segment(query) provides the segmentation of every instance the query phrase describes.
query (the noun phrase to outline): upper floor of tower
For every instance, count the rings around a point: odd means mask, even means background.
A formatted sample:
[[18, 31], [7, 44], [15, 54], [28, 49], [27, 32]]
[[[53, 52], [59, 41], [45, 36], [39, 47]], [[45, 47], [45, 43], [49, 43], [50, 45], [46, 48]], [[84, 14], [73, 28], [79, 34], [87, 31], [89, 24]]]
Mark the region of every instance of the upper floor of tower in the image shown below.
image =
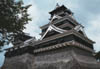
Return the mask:
[[70, 9], [69, 9], [63, 5], [61, 6], [57, 3], [56, 7], [55, 8], [55, 9], [48, 13], [51, 15], [51, 19], [53, 16], [61, 16], [62, 17], [66, 15], [71, 15], [72, 17], [73, 13]]

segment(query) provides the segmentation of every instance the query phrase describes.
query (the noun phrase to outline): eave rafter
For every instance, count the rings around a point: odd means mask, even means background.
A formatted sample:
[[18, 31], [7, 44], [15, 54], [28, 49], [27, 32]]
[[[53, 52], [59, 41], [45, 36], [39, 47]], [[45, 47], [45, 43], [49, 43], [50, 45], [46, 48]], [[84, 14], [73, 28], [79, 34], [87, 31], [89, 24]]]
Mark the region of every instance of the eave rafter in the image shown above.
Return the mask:
[[77, 42], [73, 40], [71, 41], [62, 43], [50, 46], [43, 48], [36, 49], [35, 48], [34, 53], [38, 53], [46, 51], [49, 51], [54, 49], [58, 49], [58, 48], [71, 46], [76, 47], [83, 49], [84, 49], [93, 53], [94, 53], [94, 49], [93, 51], [92, 49], [87, 47], [84, 45]]

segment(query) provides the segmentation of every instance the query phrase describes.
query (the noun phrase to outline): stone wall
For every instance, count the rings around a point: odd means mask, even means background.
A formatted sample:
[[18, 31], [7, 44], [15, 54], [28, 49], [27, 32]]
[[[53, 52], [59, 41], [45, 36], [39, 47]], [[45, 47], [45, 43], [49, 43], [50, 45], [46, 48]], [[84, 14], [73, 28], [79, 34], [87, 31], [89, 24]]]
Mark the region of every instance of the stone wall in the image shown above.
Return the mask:
[[5, 58], [5, 62], [2, 68], [0, 69], [34, 69], [34, 55], [27, 53], [17, 56], [7, 58], [9, 57], [7, 57]]
[[70, 63], [73, 59], [72, 54], [71, 56], [71, 51], [72, 49], [68, 47], [69, 48], [61, 48], [57, 50], [48, 51], [43, 53], [43, 52], [35, 55], [35, 68], [38, 69], [64, 69], [66, 68], [62, 68], [66, 66], [65, 64], [69, 65], [67, 64]]
[[[76, 59], [85, 61], [86, 63], [88, 61], [93, 63], [94, 62], [95, 62], [97, 61], [93, 58], [92, 54], [87, 51], [84, 51], [84, 50], [73, 47], [67, 47], [63, 48], [57, 49], [50, 51], [48, 51], [36, 54], [35, 57], [35, 69], [74, 69], [75, 66], [75, 69], [79, 68], [80, 69], [78, 65], [77, 67], [78, 64], [76, 60]], [[85, 58], [86, 59], [83, 58], [84, 56]], [[92, 61], [90, 60], [93, 60], [93, 62]], [[72, 67], [74, 68], [71, 68]]]
[[[84, 62], [85, 60], [85, 64], [87, 62], [91, 64], [94, 63], [92, 64], [96, 63], [96, 61], [93, 57], [92, 54], [87, 51], [82, 50], [84, 49], [80, 49], [70, 46], [67, 47], [67, 45], [65, 48], [61, 48], [49, 51], [47, 51], [39, 53], [32, 53], [34, 54], [25, 53], [15, 56], [6, 57], [5, 62], [2, 68], [0, 69], [80, 69], [79, 65], [80, 65], [78, 61]], [[89, 66], [88, 64], [87, 67]], [[94, 64], [93, 67], [95, 66]], [[92, 68], [95, 69], [97, 68]], [[98, 67], [97, 69], [99, 69]]]

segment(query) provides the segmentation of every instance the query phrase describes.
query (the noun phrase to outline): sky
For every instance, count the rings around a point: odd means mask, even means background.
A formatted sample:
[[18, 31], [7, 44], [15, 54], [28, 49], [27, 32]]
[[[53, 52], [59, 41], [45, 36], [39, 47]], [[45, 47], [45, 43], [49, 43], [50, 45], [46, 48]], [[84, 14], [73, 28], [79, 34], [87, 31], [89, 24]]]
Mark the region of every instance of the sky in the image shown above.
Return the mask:
[[[96, 42], [94, 45], [95, 52], [96, 51], [100, 51], [100, 44], [99, 46], [100, 40], [100, 0], [23, 0], [25, 4], [26, 5], [31, 4], [33, 5], [29, 8], [28, 13], [29, 13], [31, 18], [33, 19], [31, 20], [33, 21], [29, 22], [30, 23], [26, 25], [26, 29], [24, 30], [25, 32], [30, 34], [31, 36], [35, 36], [38, 40], [40, 37], [40, 35], [39, 35], [41, 32], [40, 26], [42, 26], [48, 23], [49, 22], [48, 18], [49, 20], [50, 16], [48, 12], [52, 11], [55, 7], [57, 2], [58, 3], [60, 4], [58, 5], [64, 5], [71, 10], [74, 14], [74, 18], [81, 24], [85, 27], [85, 29], [84, 27], [86, 33], [89, 38]], [[4, 52], [2, 53], [0, 53], [0, 64], [1, 66], [4, 61]]]

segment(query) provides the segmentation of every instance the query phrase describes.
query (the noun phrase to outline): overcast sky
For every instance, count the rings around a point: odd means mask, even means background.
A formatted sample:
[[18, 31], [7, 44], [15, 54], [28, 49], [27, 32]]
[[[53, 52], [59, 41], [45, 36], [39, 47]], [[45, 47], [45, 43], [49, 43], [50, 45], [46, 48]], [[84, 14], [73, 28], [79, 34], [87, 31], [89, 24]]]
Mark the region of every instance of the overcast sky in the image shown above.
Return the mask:
[[[24, 2], [27, 6], [27, 4], [32, 4], [31, 9], [30, 7], [29, 12], [33, 20], [34, 21], [32, 21], [26, 26], [27, 28], [28, 29], [24, 30], [25, 32], [30, 33], [31, 36], [36, 36], [34, 37], [40, 38], [40, 35], [39, 34], [41, 31], [39, 27], [48, 23], [49, 22], [48, 20], [50, 17], [51, 16], [47, 13], [49, 12], [55, 8], [57, 2], [58, 3], [60, 4], [58, 5], [63, 5], [63, 4], [68, 8], [74, 13], [74, 17], [78, 22], [84, 26], [85, 26], [85, 31], [88, 37], [97, 43], [94, 45], [94, 49], [97, 51], [99, 51], [100, 49], [99, 42], [100, 44], [100, 0], [24, 0]], [[4, 56], [2, 55], [5, 53], [1, 53], [0, 56], [1, 56], [0, 59], [0, 65], [2, 65], [3, 60]]]

